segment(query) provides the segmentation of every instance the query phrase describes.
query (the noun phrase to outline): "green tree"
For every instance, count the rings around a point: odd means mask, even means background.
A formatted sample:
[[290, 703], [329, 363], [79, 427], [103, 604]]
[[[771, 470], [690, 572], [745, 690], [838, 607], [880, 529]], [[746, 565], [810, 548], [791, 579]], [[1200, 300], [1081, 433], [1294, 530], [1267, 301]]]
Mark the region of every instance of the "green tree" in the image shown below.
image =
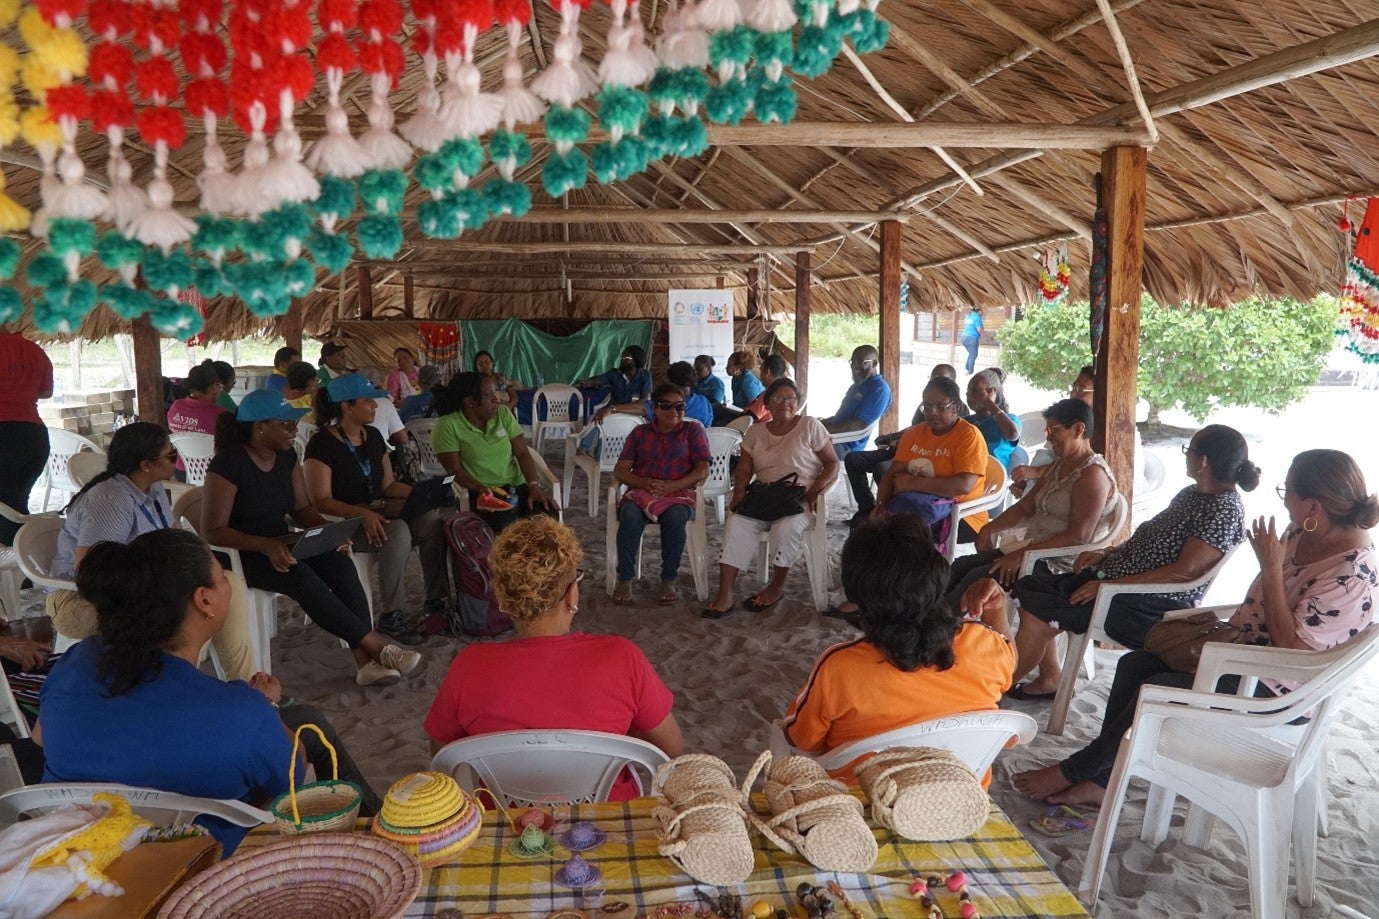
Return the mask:
[[[1161, 306], [1146, 296], [1142, 302], [1138, 388], [1140, 397], [1149, 402], [1151, 423], [1165, 409], [1180, 408], [1201, 422], [1218, 406], [1251, 406], [1275, 413], [1303, 397], [1318, 379], [1334, 343], [1336, 304], [1323, 296], [1306, 303], [1290, 299], [1263, 300], [1255, 297], [1226, 309]], [[1008, 323], [998, 332], [1005, 369], [1017, 373], [1041, 388], [1062, 389], [1091, 356], [1086, 302], [1030, 307], [1020, 321]]]

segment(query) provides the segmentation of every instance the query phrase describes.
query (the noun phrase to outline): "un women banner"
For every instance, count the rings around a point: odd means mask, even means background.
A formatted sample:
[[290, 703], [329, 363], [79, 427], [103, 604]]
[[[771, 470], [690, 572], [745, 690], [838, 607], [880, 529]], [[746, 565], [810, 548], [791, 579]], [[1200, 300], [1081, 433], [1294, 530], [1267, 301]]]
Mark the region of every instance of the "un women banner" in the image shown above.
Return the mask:
[[699, 354], [710, 354], [715, 360], [714, 372], [728, 388], [730, 384], [726, 371], [727, 358], [733, 350], [733, 291], [716, 289], [671, 289], [668, 294], [669, 344], [669, 362], [686, 361], [692, 363]]

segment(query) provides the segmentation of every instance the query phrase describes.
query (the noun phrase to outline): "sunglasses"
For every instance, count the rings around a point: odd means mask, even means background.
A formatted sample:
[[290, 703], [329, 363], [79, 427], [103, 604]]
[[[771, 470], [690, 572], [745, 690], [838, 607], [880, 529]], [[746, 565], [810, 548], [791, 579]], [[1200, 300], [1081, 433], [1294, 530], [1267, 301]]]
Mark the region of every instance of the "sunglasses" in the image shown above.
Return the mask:
[[159, 454], [155, 459], [160, 459], [175, 462], [179, 459], [179, 453], [176, 448], [171, 448], [168, 452]]
[[686, 412], [686, 402], [682, 401], [676, 401], [662, 400], [655, 403], [658, 409], [680, 413]]
[[1287, 484], [1282, 484], [1275, 487], [1275, 490], [1279, 498], [1286, 501], [1287, 491]]

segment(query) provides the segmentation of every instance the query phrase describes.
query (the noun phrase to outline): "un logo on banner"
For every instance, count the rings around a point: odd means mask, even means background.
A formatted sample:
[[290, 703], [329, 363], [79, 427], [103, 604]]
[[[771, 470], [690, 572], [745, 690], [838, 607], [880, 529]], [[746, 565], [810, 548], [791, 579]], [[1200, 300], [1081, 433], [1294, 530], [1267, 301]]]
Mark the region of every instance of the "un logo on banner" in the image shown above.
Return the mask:
[[695, 302], [690, 306], [691, 314], [696, 317], [704, 316], [705, 311], [705, 305], [701, 302]]

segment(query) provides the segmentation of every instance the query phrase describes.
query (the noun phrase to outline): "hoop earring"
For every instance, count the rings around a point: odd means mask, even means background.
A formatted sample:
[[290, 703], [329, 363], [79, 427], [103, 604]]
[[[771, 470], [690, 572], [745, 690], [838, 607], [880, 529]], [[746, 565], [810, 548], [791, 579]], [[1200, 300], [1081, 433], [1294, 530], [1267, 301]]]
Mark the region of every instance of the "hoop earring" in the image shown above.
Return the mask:
[[1302, 525], [1302, 529], [1306, 532], [1310, 533], [1315, 531], [1317, 529], [1318, 523], [1316, 519], [1310, 516], [1305, 519]]

